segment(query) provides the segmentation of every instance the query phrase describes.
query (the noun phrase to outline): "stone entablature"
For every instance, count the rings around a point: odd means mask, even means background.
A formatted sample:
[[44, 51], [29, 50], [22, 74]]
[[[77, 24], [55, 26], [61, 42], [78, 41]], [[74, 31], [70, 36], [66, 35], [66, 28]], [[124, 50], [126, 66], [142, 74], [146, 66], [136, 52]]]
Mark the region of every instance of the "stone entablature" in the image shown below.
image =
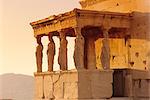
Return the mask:
[[37, 35], [46, 35], [50, 33], [48, 32], [54, 32], [58, 30], [70, 28], [79, 27], [84, 28], [82, 27], [89, 26], [107, 27], [130, 28], [130, 19], [132, 15], [133, 14], [127, 13], [117, 13], [105, 12], [93, 11], [87, 10], [73, 9], [75, 10], [66, 13], [55, 16], [53, 16], [34, 22], [31, 23], [31, 24], [34, 30], [34, 34], [36, 38]]

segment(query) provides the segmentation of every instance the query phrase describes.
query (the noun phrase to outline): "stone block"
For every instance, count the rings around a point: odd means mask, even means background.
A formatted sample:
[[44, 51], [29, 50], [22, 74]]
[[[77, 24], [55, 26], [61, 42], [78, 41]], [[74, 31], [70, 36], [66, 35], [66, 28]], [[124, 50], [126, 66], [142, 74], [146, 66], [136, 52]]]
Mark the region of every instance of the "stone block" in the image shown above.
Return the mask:
[[140, 80], [136, 81], [138, 85], [136, 88], [138, 90], [134, 90], [136, 91], [136, 96], [139, 97], [143, 97], [150, 98], [150, 80]]
[[69, 71], [63, 72], [63, 80], [66, 82], [77, 82], [78, 81], [78, 77], [77, 72], [76, 70], [73, 70]]
[[109, 72], [109, 70], [107, 71], [103, 70], [105, 71], [96, 70], [93, 70], [90, 75], [90, 76], [92, 80], [97, 82], [98, 83], [104, 83], [102, 82], [107, 83], [112, 83], [113, 81], [113, 77], [112, 73], [114, 73], [110, 70]]
[[124, 90], [125, 88], [124, 96], [130, 97], [133, 96], [133, 88], [132, 75], [129, 75], [125, 76], [125, 87]]
[[143, 79], [150, 79], [150, 71], [144, 71], [132, 70], [131, 73], [132, 71], [132, 76], [134, 80]]
[[79, 81], [78, 84], [78, 98], [82, 99], [85, 98], [83, 99], [87, 98], [85, 99], [92, 98], [92, 92], [91, 85], [91, 81], [90, 80], [86, 80], [85, 82], [85, 78], [83, 81]]
[[53, 98], [53, 84], [52, 75], [47, 75], [45, 76], [44, 77], [44, 92], [45, 98]]
[[35, 96], [33, 96], [37, 99], [38, 99], [42, 98], [43, 94], [43, 77], [41, 76], [35, 76]]
[[64, 93], [64, 99], [70, 99], [68, 100], [78, 98], [78, 83], [76, 82], [64, 82], [63, 88], [64, 92], [63, 95]]
[[93, 84], [92, 85], [92, 97], [94, 98], [98, 98], [96, 99], [101, 98], [111, 98], [112, 96], [112, 84], [110, 84], [106, 83], [106, 84], [95, 83]]
[[54, 96], [56, 98], [63, 98], [63, 82], [59, 81], [55, 81], [53, 84]]
[[133, 100], [145, 100], [143, 99], [148, 100], [150, 99], [150, 77], [149, 73], [150, 75], [149, 71], [144, 71], [132, 70], [127, 71], [129, 72], [127, 76], [125, 76], [125, 96], [132, 97], [135, 99]]
[[94, 70], [81, 70], [83, 71], [78, 71], [79, 83], [79, 97], [80, 99], [85, 98], [92, 98], [96, 99], [105, 98], [110, 98], [112, 95], [112, 84], [113, 80], [112, 73], [114, 72], [110, 71], [106, 71]]

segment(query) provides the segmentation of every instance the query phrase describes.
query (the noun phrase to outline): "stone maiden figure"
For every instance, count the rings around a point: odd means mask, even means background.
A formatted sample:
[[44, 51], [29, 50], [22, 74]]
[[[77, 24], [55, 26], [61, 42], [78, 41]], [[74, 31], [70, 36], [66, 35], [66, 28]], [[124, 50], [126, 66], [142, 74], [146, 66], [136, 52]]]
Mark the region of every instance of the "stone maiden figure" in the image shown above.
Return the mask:
[[55, 54], [55, 45], [54, 41], [52, 37], [53, 35], [50, 33], [48, 36], [50, 43], [49, 41], [47, 53], [48, 63], [48, 71], [51, 71], [49, 72], [53, 71], [54, 58]]
[[67, 47], [68, 41], [66, 40], [66, 36], [65, 32], [60, 32], [60, 46], [59, 51], [58, 62], [60, 66], [60, 69], [64, 71], [65, 70], [67, 70]]
[[41, 40], [41, 36], [37, 36], [36, 40], [37, 38], [37, 42], [38, 46], [36, 48], [36, 60], [37, 68], [37, 72], [42, 72], [42, 61], [43, 55], [42, 50], [43, 52], [43, 46]]

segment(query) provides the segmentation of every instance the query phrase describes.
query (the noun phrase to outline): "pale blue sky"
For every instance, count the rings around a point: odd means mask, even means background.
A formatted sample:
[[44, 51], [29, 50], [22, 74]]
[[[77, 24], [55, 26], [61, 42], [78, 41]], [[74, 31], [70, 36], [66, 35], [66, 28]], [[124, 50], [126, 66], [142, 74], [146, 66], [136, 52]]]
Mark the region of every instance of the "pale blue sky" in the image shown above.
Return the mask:
[[[36, 43], [31, 26], [28, 24], [31, 22], [47, 17], [54, 14], [57, 14], [72, 10], [75, 8], [80, 8], [80, 6], [78, 2], [80, 0], [0, 0], [0, 74], [7, 73], [16, 73], [27, 74], [32, 75], [35, 70], [36, 72], [35, 55], [35, 51]], [[69, 46], [68, 48], [74, 48], [70, 46]], [[58, 41], [57, 37], [56, 40]]]

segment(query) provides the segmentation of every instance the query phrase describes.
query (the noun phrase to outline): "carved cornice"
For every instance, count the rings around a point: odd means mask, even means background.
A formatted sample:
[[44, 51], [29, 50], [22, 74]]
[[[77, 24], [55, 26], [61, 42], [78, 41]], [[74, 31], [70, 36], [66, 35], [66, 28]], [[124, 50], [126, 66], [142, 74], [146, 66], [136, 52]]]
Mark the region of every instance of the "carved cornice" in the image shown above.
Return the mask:
[[35, 28], [41, 24], [42, 25], [49, 23], [47, 24], [53, 24], [59, 22], [57, 21], [61, 21], [71, 17], [75, 16], [76, 12], [76, 9], [75, 9], [72, 11], [61, 14], [57, 15], [53, 15], [48, 17], [44, 19], [39, 20], [34, 22], [31, 22], [30, 25], [34, 28]]
[[[113, 27], [119, 27], [128, 28], [129, 26], [129, 20], [131, 16], [131, 14], [129, 13], [123, 13], [105, 12], [95, 11], [87, 10], [75, 9], [69, 12], [63, 13], [65, 14], [54, 15], [47, 18], [30, 23], [30, 24], [34, 30], [34, 35], [35, 37], [39, 35], [46, 35], [51, 32], [55, 32], [62, 29], [69, 29], [75, 27], [93, 26], [108, 26], [107, 24], [110, 24], [112, 28]], [[108, 20], [110, 20], [109, 23], [108, 22]]]
[[95, 5], [93, 4], [99, 3], [107, 0], [80, 0], [80, 5], [81, 3], [82, 8], [84, 8], [88, 6]]

